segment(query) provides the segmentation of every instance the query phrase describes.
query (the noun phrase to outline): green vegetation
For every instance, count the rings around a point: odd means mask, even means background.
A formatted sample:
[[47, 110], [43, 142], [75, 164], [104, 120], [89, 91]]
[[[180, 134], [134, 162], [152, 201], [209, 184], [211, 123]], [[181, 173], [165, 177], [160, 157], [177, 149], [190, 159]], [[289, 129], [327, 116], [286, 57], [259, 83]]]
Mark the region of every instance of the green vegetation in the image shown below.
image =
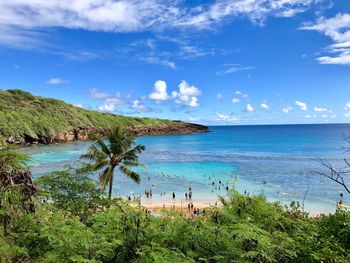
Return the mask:
[[126, 176], [130, 178], [136, 183], [140, 183], [140, 175], [129, 168], [132, 167], [142, 166], [138, 159], [138, 154], [145, 150], [145, 146], [139, 145], [134, 146], [136, 143], [135, 138], [127, 134], [126, 131], [119, 127], [115, 127], [110, 133], [106, 144], [103, 139], [99, 139], [88, 148], [88, 153], [83, 155], [82, 158], [87, 159], [94, 162], [87, 165], [93, 171], [101, 171], [99, 178], [101, 189], [105, 190], [106, 186], [109, 185], [108, 198], [110, 201], [112, 193], [113, 180], [116, 166], [119, 166], [119, 171]]
[[118, 126], [126, 127], [147, 126], [162, 126], [172, 123], [172, 121], [147, 118], [139, 118], [116, 115], [87, 110], [72, 106], [62, 101], [34, 96], [27, 92], [19, 90], [0, 90], [0, 142], [11, 136], [17, 139], [21, 138], [25, 134], [35, 139], [39, 136], [48, 138], [52, 138], [59, 133], [64, 133], [80, 127], [89, 128], [106, 128]]
[[[242, 195], [233, 190], [222, 201], [224, 207], [207, 209], [205, 213], [192, 220], [185, 219], [177, 212], [164, 212], [162, 217], [153, 216], [135, 204], [116, 199], [109, 200], [99, 193], [97, 185], [83, 169], [53, 172], [38, 179], [37, 186], [39, 191], [35, 193], [28, 177], [17, 180], [7, 180], [17, 178], [25, 172], [29, 174], [22, 162], [27, 157], [2, 149], [0, 161], [0, 262], [174, 262], [333, 262], [350, 262], [350, 213], [339, 209], [335, 214], [317, 218], [313, 218], [302, 212], [294, 205], [283, 207], [276, 203], [267, 202], [263, 196]], [[35, 209], [28, 209], [28, 204], [35, 204]]]

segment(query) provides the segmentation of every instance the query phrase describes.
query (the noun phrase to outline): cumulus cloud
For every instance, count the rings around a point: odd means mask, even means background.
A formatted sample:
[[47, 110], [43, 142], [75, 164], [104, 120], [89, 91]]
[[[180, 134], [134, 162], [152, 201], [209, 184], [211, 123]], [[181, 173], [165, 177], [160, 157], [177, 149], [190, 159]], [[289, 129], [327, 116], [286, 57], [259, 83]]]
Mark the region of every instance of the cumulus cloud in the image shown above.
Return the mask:
[[308, 115], [304, 115], [303, 117], [308, 119], [317, 118], [317, 115], [312, 115], [306, 114]]
[[240, 99], [239, 98], [235, 98], [235, 96], [232, 100], [233, 105], [234, 104], [236, 104], [240, 103]]
[[152, 100], [159, 101], [163, 101], [168, 100], [175, 97], [177, 94], [174, 92], [172, 92], [172, 96], [169, 96], [167, 90], [167, 85], [165, 81], [161, 80], [157, 80], [154, 84], [154, 88], [153, 92], [148, 95], [148, 98]]
[[331, 64], [350, 65], [350, 14], [344, 13], [340, 13], [335, 16], [330, 18], [322, 17], [318, 18], [316, 22], [308, 22], [303, 25], [300, 29], [307, 30], [314, 30], [319, 32], [332, 39], [334, 43], [326, 48], [326, 52], [330, 53], [325, 56], [318, 57], [317, 60], [322, 64]]
[[350, 117], [350, 102], [349, 102], [347, 104], [346, 102], [344, 109], [347, 111], [349, 112], [344, 113], [345, 118], [346, 117]]
[[105, 103], [97, 107], [99, 111], [105, 112], [107, 113], [111, 113], [115, 112], [116, 108], [116, 105], [115, 104]]
[[216, 0], [209, 3], [203, 3], [186, 6], [183, 1], [159, 0], [104, 0], [73, 0], [69, 1], [55, 0], [48, 1], [42, 0], [18, 0], [14, 1], [0, 1], [0, 43], [15, 46], [25, 46], [24, 43], [37, 44], [40, 33], [46, 29], [52, 28], [82, 29], [92, 31], [119, 32], [158, 31], [172, 29], [192, 28], [197, 29], [207, 29], [225, 20], [245, 16], [255, 23], [263, 24], [268, 16], [290, 17], [309, 8], [310, 4], [318, 2], [318, 0], [285, 0], [281, 1], [271, 0]]
[[95, 99], [105, 99], [111, 96], [109, 94], [104, 92], [100, 92], [95, 88], [94, 88], [90, 90], [89, 93], [90, 98]]
[[98, 109], [98, 110], [103, 112], [112, 113], [116, 111], [118, 106], [126, 103], [130, 97], [131, 96], [127, 96], [125, 97], [119, 92], [115, 93], [115, 95], [110, 95], [109, 93], [105, 92], [98, 91], [96, 88], [90, 90], [89, 94], [90, 98], [97, 100], [101, 100], [104, 102], [96, 108]]
[[299, 109], [303, 111], [307, 111], [307, 104], [305, 102], [299, 101], [295, 101], [295, 106], [296, 104], [299, 108]]
[[220, 123], [238, 123], [240, 121], [239, 118], [236, 117], [229, 113], [225, 114], [226, 113], [222, 113], [216, 112], [217, 119], [214, 120]]
[[254, 108], [251, 104], [247, 104], [246, 107], [246, 111], [249, 112], [254, 112]]
[[239, 98], [235, 98], [235, 96], [232, 100], [233, 105], [234, 104], [236, 104], [240, 103], [240, 99]]
[[232, 102], [233, 104], [237, 104], [241, 102], [241, 100], [244, 100], [248, 102], [249, 100], [249, 95], [238, 90], [235, 93], [235, 97], [233, 97]]
[[75, 103], [77, 104], [73, 104], [73, 106], [84, 109], [88, 109], [90, 107], [88, 105], [81, 103]]
[[320, 107], [314, 107], [314, 111], [317, 112], [325, 112], [329, 111], [328, 108]]
[[49, 79], [46, 83], [50, 85], [54, 85], [65, 84], [69, 83], [69, 80], [62, 79], [58, 78], [53, 78]]
[[283, 111], [281, 112], [288, 113], [291, 111], [292, 111], [292, 107], [291, 106], [287, 106], [281, 109]]
[[270, 109], [270, 108], [267, 103], [261, 103], [260, 106], [262, 109], [267, 109], [265, 110], [269, 109]]
[[139, 100], [134, 100], [132, 103], [131, 108], [142, 111], [146, 108], [144, 104]]
[[179, 85], [179, 91], [175, 93], [174, 91], [172, 96], [176, 97], [176, 102], [182, 104], [192, 107], [198, 107], [199, 105], [199, 101], [197, 96], [201, 96], [201, 91], [196, 87], [187, 83], [187, 82], [183, 80]]
[[201, 90], [193, 85], [191, 85], [185, 81], [184, 80], [180, 82], [178, 91], [172, 91], [170, 96], [167, 91], [167, 86], [166, 82], [162, 80], [159, 80], [155, 82], [153, 92], [148, 95], [148, 98], [159, 102], [171, 99], [175, 99], [176, 103], [191, 107], [198, 107], [199, 105], [199, 101], [198, 97], [202, 94]]

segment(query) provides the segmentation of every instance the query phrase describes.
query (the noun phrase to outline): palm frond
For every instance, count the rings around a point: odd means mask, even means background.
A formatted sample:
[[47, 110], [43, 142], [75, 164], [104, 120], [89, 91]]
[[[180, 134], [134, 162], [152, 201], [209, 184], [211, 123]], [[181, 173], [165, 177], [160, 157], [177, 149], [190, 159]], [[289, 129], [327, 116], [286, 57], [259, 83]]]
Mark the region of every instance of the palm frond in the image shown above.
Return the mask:
[[92, 144], [88, 149], [88, 152], [85, 154], [81, 155], [82, 160], [83, 159], [94, 160], [99, 160], [104, 159], [108, 157], [108, 155], [103, 152], [105, 151], [103, 151], [96, 146], [96, 144]]
[[135, 167], [139, 167], [146, 168], [146, 165], [142, 164], [142, 163], [135, 161], [123, 161], [123, 165], [128, 166]]
[[100, 181], [101, 189], [102, 190], [104, 191], [106, 187], [109, 183], [113, 174], [111, 173], [113, 173], [113, 169], [111, 167], [107, 167], [100, 176], [99, 181]]
[[127, 161], [131, 161], [136, 162], [138, 161], [138, 153], [140, 153], [145, 150], [145, 146], [140, 144], [141, 145], [138, 145], [124, 153], [123, 157], [121, 158]]
[[127, 167], [125, 165], [121, 165], [120, 168], [119, 168], [122, 173], [128, 177], [129, 177], [134, 181], [137, 183], [140, 183], [140, 178], [139, 174], [138, 174], [135, 172], [131, 170]]
[[101, 149], [105, 154], [109, 156], [111, 153], [108, 147], [104, 142], [102, 139], [98, 139], [96, 142], [101, 148]]
[[97, 171], [109, 165], [110, 164], [109, 160], [101, 160], [97, 162], [93, 165], [93, 170], [96, 171]]

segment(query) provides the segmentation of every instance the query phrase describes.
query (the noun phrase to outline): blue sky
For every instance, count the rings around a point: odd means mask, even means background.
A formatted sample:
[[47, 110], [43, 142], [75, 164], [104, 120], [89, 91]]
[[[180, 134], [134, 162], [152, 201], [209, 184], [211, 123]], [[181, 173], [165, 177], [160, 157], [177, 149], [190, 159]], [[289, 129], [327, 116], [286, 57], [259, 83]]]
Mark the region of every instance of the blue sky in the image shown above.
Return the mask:
[[207, 124], [260, 124], [350, 122], [350, 0], [222, 0], [203, 1], [137, 0], [69, 0], [14, 0], [0, 2], [0, 89], [22, 89], [41, 96], [57, 98], [83, 108], [128, 115], [176, 119]]

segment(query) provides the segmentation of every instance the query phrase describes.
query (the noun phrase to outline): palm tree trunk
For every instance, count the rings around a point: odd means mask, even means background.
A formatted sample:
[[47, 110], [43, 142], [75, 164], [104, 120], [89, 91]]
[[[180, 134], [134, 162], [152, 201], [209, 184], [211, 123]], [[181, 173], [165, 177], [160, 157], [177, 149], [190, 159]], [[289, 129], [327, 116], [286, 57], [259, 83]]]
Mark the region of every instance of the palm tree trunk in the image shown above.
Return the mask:
[[111, 179], [109, 183], [109, 189], [108, 196], [108, 200], [111, 200], [112, 194], [113, 180], [114, 174], [113, 176], [114, 170], [113, 168], [113, 171], [111, 175]]

